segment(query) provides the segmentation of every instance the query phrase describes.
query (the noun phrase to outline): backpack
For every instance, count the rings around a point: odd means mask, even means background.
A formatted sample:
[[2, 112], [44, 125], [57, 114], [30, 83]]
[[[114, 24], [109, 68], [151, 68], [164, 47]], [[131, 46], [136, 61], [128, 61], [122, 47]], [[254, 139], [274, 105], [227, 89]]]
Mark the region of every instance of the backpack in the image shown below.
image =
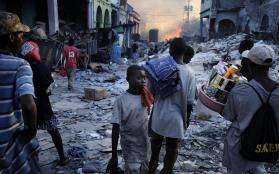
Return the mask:
[[179, 68], [178, 68], [176, 63], [173, 59], [173, 58], [169, 56], [161, 58], [157, 59], [156, 59], [146, 62], [146, 63], [143, 67], [145, 70], [150, 83], [155, 90], [155, 95], [162, 96], [160, 97], [165, 98], [180, 90], [181, 90], [181, 83], [179, 73]]
[[276, 163], [279, 158], [279, 140], [278, 127], [274, 111], [269, 102], [272, 93], [278, 86], [277, 84], [270, 93], [265, 103], [264, 101], [259, 93], [252, 85], [248, 84], [255, 92], [261, 101], [262, 105], [253, 116], [253, 117], [249, 125], [241, 135], [241, 145], [240, 154], [245, 158], [251, 161], [271, 163]]

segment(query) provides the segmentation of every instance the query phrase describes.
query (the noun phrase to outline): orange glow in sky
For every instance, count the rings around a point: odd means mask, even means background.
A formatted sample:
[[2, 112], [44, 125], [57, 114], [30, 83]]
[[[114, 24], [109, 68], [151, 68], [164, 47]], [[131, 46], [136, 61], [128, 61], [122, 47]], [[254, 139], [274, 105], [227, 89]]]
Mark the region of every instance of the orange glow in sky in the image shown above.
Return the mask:
[[[184, 7], [187, 3], [187, 0], [127, 0], [141, 16], [141, 22], [140, 26], [141, 34], [147, 33], [150, 29], [155, 28], [159, 29], [160, 37], [161, 40], [174, 34], [175, 33], [176, 35], [179, 27], [180, 29], [186, 17], [186, 13], [184, 13]], [[194, 11], [190, 15], [190, 19], [199, 18], [201, 0], [191, 0], [191, 4], [194, 8]]]
[[180, 27], [179, 27], [174, 30], [176, 31], [170, 31], [172, 32], [166, 33], [166, 34], [162, 36], [162, 40], [164, 40], [164, 41], [172, 39], [176, 37], [180, 37], [182, 32], [182, 28]]

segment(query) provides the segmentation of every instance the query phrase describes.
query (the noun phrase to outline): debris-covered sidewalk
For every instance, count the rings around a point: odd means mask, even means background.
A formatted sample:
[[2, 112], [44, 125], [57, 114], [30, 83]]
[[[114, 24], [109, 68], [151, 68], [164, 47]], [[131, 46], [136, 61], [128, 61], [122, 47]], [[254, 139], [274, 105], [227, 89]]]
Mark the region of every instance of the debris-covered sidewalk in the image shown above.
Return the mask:
[[[127, 89], [128, 85], [125, 79], [126, 69], [129, 65], [108, 65], [102, 64], [102, 71], [97, 73], [90, 70], [80, 71], [77, 74], [76, 89], [70, 93], [67, 89], [67, 77], [55, 76], [56, 86], [51, 97], [53, 108], [60, 122], [59, 127], [61, 130], [65, 150], [71, 159], [71, 162], [65, 167], [55, 167], [55, 161], [57, 157], [56, 151], [50, 137], [47, 132], [39, 131], [38, 136], [41, 145], [40, 162], [44, 172], [49, 173], [53, 172], [62, 173], [105, 173], [107, 164], [111, 156], [111, 126], [109, 123], [115, 98]], [[219, 115], [207, 116], [199, 115], [194, 112], [192, 116], [190, 127], [188, 129], [186, 138], [183, 142], [175, 168], [175, 173], [195, 173], [222, 174], [227, 172], [222, 165], [222, 154], [224, 137], [227, 129], [230, 123], [226, 121]], [[222, 56], [229, 55], [233, 58], [236, 57], [237, 46], [244, 37], [241, 35], [236, 35], [223, 40], [195, 45], [200, 52], [195, 56], [190, 64], [197, 78], [199, 87], [208, 80], [210, 74], [210, 70], [204, 70], [204, 62], [211, 62], [220, 60]], [[89, 100], [84, 96], [84, 88], [101, 89], [106, 91], [105, 99], [97, 101]], [[279, 80], [278, 73], [278, 63], [271, 73], [275, 80]], [[270, 171], [275, 171], [275, 167], [267, 169]], [[121, 160], [119, 160], [120, 166], [122, 165]]]

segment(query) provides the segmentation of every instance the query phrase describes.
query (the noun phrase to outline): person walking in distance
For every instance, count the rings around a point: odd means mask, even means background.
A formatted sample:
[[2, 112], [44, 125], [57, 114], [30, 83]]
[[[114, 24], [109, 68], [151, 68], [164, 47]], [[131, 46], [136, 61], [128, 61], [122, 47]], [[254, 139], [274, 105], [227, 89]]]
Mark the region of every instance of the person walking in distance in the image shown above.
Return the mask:
[[64, 47], [63, 54], [66, 61], [66, 65], [65, 66], [67, 74], [68, 80], [68, 90], [71, 91], [74, 89], [74, 85], [76, 74], [77, 65], [77, 61], [80, 57], [80, 53], [79, 49], [74, 46], [75, 42], [75, 41], [72, 37], [69, 41], [69, 45]]

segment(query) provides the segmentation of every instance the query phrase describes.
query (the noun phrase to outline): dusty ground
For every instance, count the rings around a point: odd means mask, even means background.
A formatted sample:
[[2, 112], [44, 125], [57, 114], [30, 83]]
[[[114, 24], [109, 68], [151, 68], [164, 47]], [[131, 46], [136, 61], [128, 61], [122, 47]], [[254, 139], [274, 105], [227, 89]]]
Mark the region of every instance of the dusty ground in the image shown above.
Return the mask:
[[[111, 144], [111, 126], [109, 122], [112, 110], [114, 100], [119, 95], [127, 88], [127, 84], [125, 80], [125, 71], [128, 65], [114, 66], [109, 69], [105, 64], [104, 67], [108, 71], [96, 74], [90, 71], [78, 71], [75, 91], [71, 93], [67, 91], [67, 79], [60, 76], [55, 76], [56, 86], [51, 97], [54, 111], [60, 122], [59, 126], [62, 136], [66, 153], [71, 152], [69, 155], [71, 162], [66, 167], [58, 167], [54, 165], [58, 155], [49, 135], [44, 131], [39, 131], [38, 136], [41, 145], [40, 162], [44, 173], [50, 174], [53, 173], [81, 173], [86, 170], [90, 173], [105, 173], [107, 163], [110, 158]], [[217, 114], [211, 117], [202, 117], [193, 112], [191, 124], [187, 132], [186, 138], [183, 142], [175, 168], [174, 173], [183, 173], [196, 174], [200, 173], [209, 174], [222, 174], [227, 172], [222, 166], [222, 158], [223, 140], [227, 129], [230, 123]], [[84, 95], [83, 88], [90, 86], [96, 86], [104, 88], [108, 90], [110, 94], [109, 98], [99, 101], [89, 101], [84, 99]], [[200, 52], [197, 59], [190, 64], [197, 77], [199, 86], [207, 80], [210, 73], [203, 70], [202, 59], [198, 57], [207, 56]], [[276, 167], [267, 167], [270, 173], [279, 173]], [[119, 155], [119, 161], [121, 167], [121, 155]], [[273, 74], [278, 75], [278, 69]]]

